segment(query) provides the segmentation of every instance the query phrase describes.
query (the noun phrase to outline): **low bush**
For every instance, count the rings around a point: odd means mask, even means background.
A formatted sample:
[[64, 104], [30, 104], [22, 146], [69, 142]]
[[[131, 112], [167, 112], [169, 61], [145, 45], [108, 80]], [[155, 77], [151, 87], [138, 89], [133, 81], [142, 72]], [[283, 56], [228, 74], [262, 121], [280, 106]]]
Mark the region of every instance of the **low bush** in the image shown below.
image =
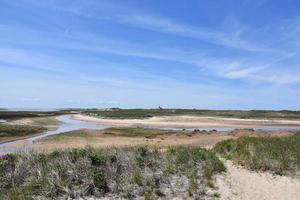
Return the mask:
[[205, 195], [205, 188], [209, 186], [207, 183], [211, 182], [214, 174], [224, 171], [225, 169], [221, 162], [216, 156], [213, 151], [207, 150], [197, 147], [182, 146], [178, 147], [171, 147], [167, 149], [159, 149], [155, 147], [149, 147], [139, 146], [137, 147], [113, 148], [98, 150], [90, 148], [82, 149], [75, 149], [63, 151], [55, 151], [51, 153], [37, 153], [33, 152], [20, 154], [9, 154], [3, 157], [0, 161], [0, 193], [4, 199], [56, 199], [77, 198], [87, 196], [102, 197], [132, 199], [136, 198], [155, 199], [159, 197], [171, 198], [179, 195], [183, 198], [191, 197], [199, 198]]

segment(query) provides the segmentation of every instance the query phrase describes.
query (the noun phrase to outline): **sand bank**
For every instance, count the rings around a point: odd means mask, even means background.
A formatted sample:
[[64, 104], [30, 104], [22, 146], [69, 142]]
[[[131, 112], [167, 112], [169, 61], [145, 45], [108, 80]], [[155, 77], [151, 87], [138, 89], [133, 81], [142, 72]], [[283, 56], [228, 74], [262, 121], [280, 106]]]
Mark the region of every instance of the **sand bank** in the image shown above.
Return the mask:
[[186, 116], [176, 116], [154, 117], [146, 119], [107, 119], [94, 117], [78, 114], [75, 115], [71, 115], [74, 119], [98, 123], [105, 125], [114, 126], [139, 126], [159, 128], [165, 128], [169, 127], [176, 128], [190, 128], [213, 127], [219, 127], [242, 128], [253, 128], [263, 126], [283, 125], [286, 126], [300, 126], [300, 121], [288, 120], [273, 120], [265, 119], [267, 120], [245, 119], [224, 118], [214, 117], [208, 117]]

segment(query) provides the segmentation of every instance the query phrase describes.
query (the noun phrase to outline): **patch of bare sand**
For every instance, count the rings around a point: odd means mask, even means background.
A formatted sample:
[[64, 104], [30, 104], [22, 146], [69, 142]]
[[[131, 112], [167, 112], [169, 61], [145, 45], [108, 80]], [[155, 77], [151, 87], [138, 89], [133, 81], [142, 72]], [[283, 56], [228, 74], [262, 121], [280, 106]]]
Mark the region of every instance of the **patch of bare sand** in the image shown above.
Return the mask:
[[230, 161], [224, 159], [224, 163], [228, 171], [225, 174], [217, 176], [216, 181], [216, 186], [218, 187], [218, 191], [221, 200], [273, 200], [292, 200], [299, 199], [300, 195], [300, 180], [285, 176], [276, 176], [266, 172], [262, 173], [253, 172], [243, 168], [235, 165]]
[[190, 128], [213, 127], [221, 127], [244, 128], [251, 128], [260, 126], [273, 125], [300, 125], [300, 121], [286, 120], [270, 120], [240, 119], [229, 118], [209, 117], [185, 116], [173, 116], [155, 117], [144, 119], [110, 119], [93, 117], [79, 114], [71, 115], [74, 119], [93, 122], [98, 123], [105, 125], [116, 126], [139, 126], [161, 128], [167, 127], [180, 128]]

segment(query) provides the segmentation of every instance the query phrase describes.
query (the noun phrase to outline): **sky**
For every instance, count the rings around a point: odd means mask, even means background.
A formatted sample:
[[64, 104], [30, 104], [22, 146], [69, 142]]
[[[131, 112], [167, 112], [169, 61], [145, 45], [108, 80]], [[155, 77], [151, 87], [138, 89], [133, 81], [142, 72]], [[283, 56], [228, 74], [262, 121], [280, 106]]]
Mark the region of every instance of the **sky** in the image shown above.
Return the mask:
[[173, 108], [226, 109], [279, 109], [300, 110], [300, 0], [294, 0], [173, 0], [49, 0], [45, 1], [35, 0], [0, 0], [0, 107], [15, 108], [68, 108], [72, 107], [93, 108], [113, 107], [130, 108], [155, 108], [159, 106]]

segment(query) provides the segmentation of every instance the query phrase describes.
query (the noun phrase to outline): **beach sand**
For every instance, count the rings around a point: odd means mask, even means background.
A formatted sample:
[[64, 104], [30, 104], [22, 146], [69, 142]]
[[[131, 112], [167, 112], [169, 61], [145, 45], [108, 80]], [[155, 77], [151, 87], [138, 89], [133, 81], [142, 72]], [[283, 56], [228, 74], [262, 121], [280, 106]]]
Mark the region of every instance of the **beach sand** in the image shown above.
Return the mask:
[[221, 200], [286, 200], [294, 200], [299, 199], [300, 195], [300, 180], [292, 177], [275, 175], [271, 174], [267, 172], [256, 172], [250, 171], [240, 166], [234, 165], [231, 161], [223, 160], [223, 162], [227, 168], [227, 172], [222, 175], [218, 175], [216, 179], [216, 184], [218, 191]]
[[295, 126], [300, 125], [300, 121], [292, 120], [280, 120], [258, 119], [260, 120], [252, 119], [240, 119], [230, 118], [208, 117], [186, 116], [173, 116], [155, 117], [144, 119], [110, 119], [93, 117], [79, 114], [74, 114], [76, 115], [72, 115], [72, 118], [80, 120], [98, 123], [105, 125], [116, 126], [138, 126], [160, 128], [164, 128], [168, 127], [175, 128], [190, 128], [213, 127], [218, 127], [241, 128], [250, 128], [264, 126], [280, 125]]

